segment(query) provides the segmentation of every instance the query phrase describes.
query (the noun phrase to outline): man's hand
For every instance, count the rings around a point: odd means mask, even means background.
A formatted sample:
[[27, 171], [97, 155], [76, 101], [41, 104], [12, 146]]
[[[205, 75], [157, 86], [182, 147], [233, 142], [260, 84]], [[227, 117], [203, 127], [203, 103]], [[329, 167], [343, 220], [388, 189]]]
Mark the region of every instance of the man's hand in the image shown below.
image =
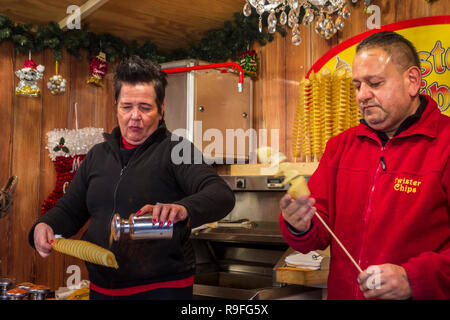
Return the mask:
[[360, 288], [363, 292], [365, 298], [387, 299], [398, 300], [408, 299], [412, 297], [412, 291], [405, 269], [400, 266], [392, 264], [383, 264], [376, 266], [371, 266], [361, 273], [359, 275], [357, 280], [360, 284]]
[[35, 226], [34, 233], [34, 244], [37, 252], [44, 258], [48, 257], [52, 251], [52, 244], [54, 240], [54, 232], [52, 228], [48, 225], [44, 223], [40, 223]]
[[152, 216], [153, 224], [159, 222], [159, 227], [162, 227], [166, 220], [169, 225], [185, 220], [188, 216], [187, 210], [184, 206], [176, 204], [166, 204], [158, 203], [155, 205], [146, 205], [139, 210], [136, 214], [138, 216], [146, 214], [151, 212]]
[[304, 232], [308, 230], [311, 224], [311, 220], [316, 211], [316, 208], [312, 206], [315, 204], [315, 199], [304, 195], [294, 199], [288, 193], [280, 200], [280, 208], [282, 212], [283, 218], [293, 227], [300, 232]]

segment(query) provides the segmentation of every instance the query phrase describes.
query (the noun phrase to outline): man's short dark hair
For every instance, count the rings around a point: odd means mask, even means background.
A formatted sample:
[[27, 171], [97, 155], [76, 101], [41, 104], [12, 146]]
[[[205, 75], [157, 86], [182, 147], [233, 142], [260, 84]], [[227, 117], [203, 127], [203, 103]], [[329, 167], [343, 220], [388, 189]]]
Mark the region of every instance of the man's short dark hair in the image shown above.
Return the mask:
[[120, 94], [121, 88], [123, 83], [135, 85], [141, 83], [152, 83], [156, 94], [156, 102], [159, 114], [161, 114], [161, 107], [164, 101], [165, 95], [165, 89], [167, 85], [167, 74], [162, 71], [159, 66], [143, 59], [138, 56], [132, 56], [121, 61], [116, 67], [114, 79], [114, 97], [117, 104]]
[[382, 32], [375, 33], [366, 38], [357, 45], [356, 52], [357, 53], [362, 50], [380, 47], [392, 57], [394, 63], [399, 67], [400, 71], [404, 71], [412, 66], [417, 66], [420, 70], [420, 60], [416, 49], [412, 43], [401, 35], [392, 31], [380, 31]]

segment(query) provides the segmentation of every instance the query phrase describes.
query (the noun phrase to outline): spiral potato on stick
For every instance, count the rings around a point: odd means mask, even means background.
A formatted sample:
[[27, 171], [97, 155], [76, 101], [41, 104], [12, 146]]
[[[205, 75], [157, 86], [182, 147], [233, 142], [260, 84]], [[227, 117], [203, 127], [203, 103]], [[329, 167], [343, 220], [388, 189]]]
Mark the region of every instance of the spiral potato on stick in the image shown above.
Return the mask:
[[57, 251], [77, 258], [88, 262], [113, 268], [118, 269], [119, 267], [116, 260], [114, 254], [110, 251], [90, 242], [82, 240], [77, 240], [60, 238], [56, 238], [53, 243], [53, 249]]

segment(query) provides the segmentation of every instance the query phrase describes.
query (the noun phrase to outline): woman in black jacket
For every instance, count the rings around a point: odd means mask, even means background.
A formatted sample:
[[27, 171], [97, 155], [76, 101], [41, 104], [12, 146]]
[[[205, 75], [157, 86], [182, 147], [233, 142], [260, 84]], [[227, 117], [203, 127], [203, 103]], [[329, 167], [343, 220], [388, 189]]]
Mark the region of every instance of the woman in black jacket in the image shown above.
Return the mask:
[[[67, 192], [52, 209], [38, 219], [30, 231], [30, 243], [43, 258], [51, 253], [54, 234], [60, 234], [66, 238], [73, 237], [89, 219], [89, 225], [82, 239], [109, 249], [115, 254], [119, 266], [117, 270], [93, 264], [86, 263], [89, 274], [91, 299], [192, 299], [193, 278], [195, 273], [195, 255], [189, 239], [191, 228], [223, 218], [233, 209], [235, 201], [232, 191], [209, 165], [193, 163], [194, 153], [198, 152], [190, 142], [174, 136], [167, 130], [163, 118], [165, 88], [167, 84], [166, 74], [154, 65], [136, 57], [132, 57], [118, 64], [115, 74], [115, 96], [118, 125], [110, 134], [105, 134], [105, 142], [96, 145], [90, 150], [77, 172]], [[169, 240], [122, 240], [109, 244], [111, 218], [116, 212], [124, 219], [131, 214], [151, 214], [155, 224], [173, 224], [173, 237]], [[190, 161], [179, 162], [181, 155], [173, 150], [178, 143], [188, 143], [191, 153]]]

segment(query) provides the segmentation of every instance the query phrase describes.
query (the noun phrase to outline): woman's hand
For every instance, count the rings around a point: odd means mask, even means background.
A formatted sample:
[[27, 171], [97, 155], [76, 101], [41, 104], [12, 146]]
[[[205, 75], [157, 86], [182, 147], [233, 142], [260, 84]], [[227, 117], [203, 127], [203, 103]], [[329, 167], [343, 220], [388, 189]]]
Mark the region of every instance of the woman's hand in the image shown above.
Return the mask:
[[166, 204], [158, 203], [154, 205], [146, 205], [139, 210], [136, 214], [138, 216], [151, 213], [153, 220], [153, 224], [159, 223], [159, 227], [162, 227], [167, 220], [168, 227], [169, 225], [185, 220], [188, 216], [187, 210], [184, 206], [176, 204]]
[[54, 231], [50, 226], [45, 223], [40, 223], [35, 226], [34, 233], [34, 244], [37, 252], [44, 258], [48, 257], [52, 251], [52, 244], [54, 240]]

